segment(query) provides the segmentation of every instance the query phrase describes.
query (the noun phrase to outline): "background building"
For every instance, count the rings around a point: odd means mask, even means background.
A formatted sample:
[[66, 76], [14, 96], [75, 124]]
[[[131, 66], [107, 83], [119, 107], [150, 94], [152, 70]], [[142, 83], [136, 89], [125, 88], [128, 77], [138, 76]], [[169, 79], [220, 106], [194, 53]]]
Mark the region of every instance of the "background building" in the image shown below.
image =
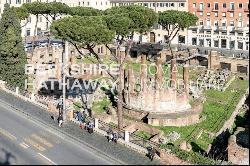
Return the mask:
[[188, 31], [188, 45], [198, 45], [204, 47], [211, 47], [228, 49], [237, 50], [249, 50], [249, 4], [248, 0], [241, 0], [243, 1], [235, 0], [228, 1], [224, 0], [189, 0], [188, 7], [189, 12], [193, 13], [199, 17], [199, 21], [198, 21], [196, 26], [190, 27]]
[[[162, 12], [168, 10], [172, 10], [187, 11], [188, 9], [188, 5], [186, 0], [110, 0], [111, 7], [115, 6], [130, 5], [139, 5], [147, 7], [154, 10], [156, 12]], [[156, 23], [151, 32], [146, 35], [137, 34], [133, 37], [135, 41], [146, 42], [152, 42], [150, 43], [160, 42], [164, 43], [165, 39], [164, 35], [166, 34], [166, 31], [162, 29], [163, 28], [159, 25], [157, 24]], [[187, 30], [183, 29], [184, 30], [180, 30], [179, 34], [176, 36], [172, 42], [172, 44], [176, 44], [180, 43], [187, 44]]]
[[[79, 5], [79, 1], [83, 1], [81, 0], [0, 0], [0, 18], [4, 9], [4, 5], [5, 3], [9, 3], [11, 6], [18, 7], [25, 3], [29, 3], [37, 1], [42, 2], [51, 2], [55, 1], [64, 3], [72, 7], [77, 6]], [[32, 15], [30, 15], [30, 17], [28, 19], [24, 20], [21, 21], [22, 31], [22, 35], [23, 37], [34, 36], [34, 33], [36, 21], [36, 16]], [[38, 18], [37, 30], [37, 34], [41, 34], [47, 31], [48, 31], [50, 25], [52, 21], [52, 19], [48, 16], [46, 19], [44, 16], [40, 15]], [[60, 18], [60, 17], [61, 16], [57, 17]]]

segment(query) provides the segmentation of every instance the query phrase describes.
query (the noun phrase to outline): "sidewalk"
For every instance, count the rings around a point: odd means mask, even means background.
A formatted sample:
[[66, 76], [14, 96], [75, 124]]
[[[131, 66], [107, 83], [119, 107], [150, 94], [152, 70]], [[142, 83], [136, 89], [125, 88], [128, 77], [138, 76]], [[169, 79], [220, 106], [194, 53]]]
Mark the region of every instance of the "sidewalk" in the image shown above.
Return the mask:
[[[91, 135], [85, 131], [81, 130], [79, 126], [76, 124], [72, 122], [67, 122], [67, 125], [61, 128], [60, 130], [69, 134], [73, 137], [74, 137], [83, 141], [93, 147], [98, 149], [104, 153], [120, 160], [127, 164], [146, 165], [160, 165], [164, 164], [158, 160], [155, 160], [152, 162], [146, 157], [120, 144], [108, 143], [106, 138], [96, 133], [92, 135]], [[20, 99], [0, 89], [0, 99], [4, 101], [33, 116], [40, 119], [40, 120], [44, 122], [48, 125], [55, 127], [57, 127], [57, 122], [53, 121], [51, 118], [51, 113], [40, 107], [34, 105], [29, 102]]]

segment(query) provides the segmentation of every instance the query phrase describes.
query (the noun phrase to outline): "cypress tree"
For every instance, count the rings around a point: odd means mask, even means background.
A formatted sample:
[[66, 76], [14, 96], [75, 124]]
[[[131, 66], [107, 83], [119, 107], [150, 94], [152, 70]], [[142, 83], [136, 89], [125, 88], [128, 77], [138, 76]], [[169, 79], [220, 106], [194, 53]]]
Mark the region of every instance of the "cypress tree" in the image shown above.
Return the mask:
[[25, 65], [27, 62], [26, 55], [22, 41], [21, 32], [21, 28], [20, 21], [16, 12], [14, 8], [9, 6], [9, 4], [5, 4], [3, 13], [0, 22], [0, 80], [4, 80], [9, 85], [16, 87], [18, 86], [20, 89], [24, 89], [25, 80], [27, 77], [25, 74]]

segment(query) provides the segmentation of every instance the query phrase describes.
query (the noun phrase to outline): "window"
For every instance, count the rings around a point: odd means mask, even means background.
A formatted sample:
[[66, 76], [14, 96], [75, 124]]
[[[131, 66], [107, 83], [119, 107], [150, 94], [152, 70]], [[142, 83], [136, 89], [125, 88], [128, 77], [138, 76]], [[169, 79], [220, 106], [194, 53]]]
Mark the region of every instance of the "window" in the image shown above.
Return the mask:
[[16, 4], [21, 4], [21, 0], [16, 0]]
[[210, 3], [207, 3], [207, 8], [210, 8]]
[[26, 30], [26, 36], [30, 36], [30, 30]]
[[239, 13], [239, 17], [242, 17], [242, 13]]
[[223, 3], [222, 7], [225, 8], [226, 8], [226, 3]]
[[202, 9], [203, 11], [203, 3], [200, 3], [200, 7], [199, 5], [201, 11]]
[[203, 12], [200, 12], [200, 16], [203, 16]]
[[230, 3], [230, 10], [234, 10], [234, 3]]
[[214, 3], [214, 9], [217, 10], [219, 9], [218, 4], [219, 3]]
[[175, 4], [173, 3], [170, 4], [171, 7], [175, 7]]
[[203, 21], [200, 21], [200, 25], [203, 25]]
[[242, 21], [238, 21], [238, 27], [242, 27]]
[[241, 3], [239, 3], [239, 8], [242, 8], [243, 6], [243, 4]]
[[207, 16], [210, 16], [210, 12], [209, 13], [208, 11]]
[[230, 14], [231, 19], [233, 16], [234, 18], [234, 13], [232, 11]]
[[185, 7], [185, 3], [179, 3], [179, 7]]
[[230, 21], [230, 26], [234, 26], [234, 21]]
[[222, 14], [222, 17], [226, 17], [226, 13], [224, 11]]
[[218, 26], [218, 21], [214, 21], [214, 26]]
[[218, 40], [214, 40], [214, 47], [218, 47], [219, 45], [219, 44]]
[[26, 0], [26, 3], [31, 3], [31, 0]]
[[222, 22], [222, 27], [225, 27], [226, 26], [226, 22]]
[[215, 12], [214, 15], [216, 17], [218, 17], [218, 12]]
[[193, 8], [196, 8], [196, 3], [193, 3]]
[[169, 7], [168, 3], [164, 4], [167, 6], [165, 7]]
[[243, 49], [243, 42], [238, 42], [238, 49]]
[[163, 7], [163, 3], [160, 3], [160, 7]]

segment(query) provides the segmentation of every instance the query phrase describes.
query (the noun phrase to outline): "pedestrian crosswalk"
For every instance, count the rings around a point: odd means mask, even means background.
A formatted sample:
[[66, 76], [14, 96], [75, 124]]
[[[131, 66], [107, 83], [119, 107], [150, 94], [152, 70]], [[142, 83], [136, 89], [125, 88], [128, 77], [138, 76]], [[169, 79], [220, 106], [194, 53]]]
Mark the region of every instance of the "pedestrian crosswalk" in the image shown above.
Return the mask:
[[40, 131], [40, 132], [30, 134], [30, 135], [24, 138], [22, 143], [19, 145], [25, 149], [26, 149], [30, 147], [35, 148], [37, 150], [42, 152], [54, 147], [55, 145], [60, 143], [61, 142], [57, 140], [59, 139], [54, 138], [50, 133], [44, 131]]

